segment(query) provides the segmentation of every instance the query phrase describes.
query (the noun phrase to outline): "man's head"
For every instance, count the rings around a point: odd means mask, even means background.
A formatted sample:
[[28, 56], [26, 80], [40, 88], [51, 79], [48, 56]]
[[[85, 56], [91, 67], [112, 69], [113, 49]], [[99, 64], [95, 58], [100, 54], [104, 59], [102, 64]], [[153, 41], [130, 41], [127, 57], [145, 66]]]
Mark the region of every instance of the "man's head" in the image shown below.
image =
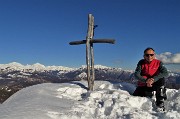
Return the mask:
[[149, 47], [145, 49], [144, 52], [144, 59], [148, 61], [149, 62], [150, 62], [155, 59], [155, 52], [153, 48]]

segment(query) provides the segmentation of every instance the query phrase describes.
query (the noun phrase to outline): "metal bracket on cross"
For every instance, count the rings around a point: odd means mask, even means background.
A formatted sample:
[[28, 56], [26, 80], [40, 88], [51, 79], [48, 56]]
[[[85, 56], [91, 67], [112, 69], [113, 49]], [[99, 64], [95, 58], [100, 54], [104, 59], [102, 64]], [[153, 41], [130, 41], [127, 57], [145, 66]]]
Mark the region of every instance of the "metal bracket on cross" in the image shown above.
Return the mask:
[[94, 33], [95, 26], [96, 27], [98, 26], [94, 25], [94, 18], [92, 14], [89, 14], [88, 17], [88, 30], [86, 38], [86, 40], [77, 41], [73, 41], [68, 44], [72, 45], [75, 45], [86, 44], [86, 56], [87, 72], [87, 77], [88, 85], [88, 89], [92, 91], [93, 89], [95, 76], [94, 67], [94, 58], [93, 43], [106, 43], [115, 44], [115, 40], [113, 39], [93, 39]]

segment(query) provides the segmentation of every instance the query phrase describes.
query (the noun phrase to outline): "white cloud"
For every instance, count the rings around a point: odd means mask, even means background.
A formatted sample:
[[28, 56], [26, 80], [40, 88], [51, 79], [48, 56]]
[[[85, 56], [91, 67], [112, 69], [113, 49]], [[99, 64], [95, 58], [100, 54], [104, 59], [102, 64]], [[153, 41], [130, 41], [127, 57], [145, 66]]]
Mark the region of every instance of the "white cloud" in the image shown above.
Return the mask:
[[170, 64], [179, 64], [180, 62], [180, 53], [173, 54], [170, 52], [164, 52], [166, 53], [162, 53], [158, 55], [156, 55], [156, 58], [160, 60], [165, 63]]

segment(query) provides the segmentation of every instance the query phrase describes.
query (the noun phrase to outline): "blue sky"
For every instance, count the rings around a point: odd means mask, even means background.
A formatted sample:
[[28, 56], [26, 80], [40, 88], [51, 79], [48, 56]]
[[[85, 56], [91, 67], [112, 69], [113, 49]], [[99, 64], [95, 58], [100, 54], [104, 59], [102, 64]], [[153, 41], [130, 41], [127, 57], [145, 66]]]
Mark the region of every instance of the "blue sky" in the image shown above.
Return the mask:
[[86, 64], [85, 59], [85, 45], [71, 46], [68, 42], [79, 40], [83, 40], [86, 38], [87, 30], [88, 14], [92, 13], [95, 18], [95, 22], [98, 26], [95, 30], [95, 34], [94, 38], [113, 38], [116, 40], [116, 44], [94, 44], [95, 64], [99, 64], [107, 66], [118, 67], [124, 69], [130, 69], [134, 70], [138, 61], [143, 57], [143, 50], [147, 47], [152, 47], [156, 50], [156, 54], [166, 63], [168, 63], [167, 67], [171, 70], [180, 70], [180, 46], [179, 48], [180, 40], [180, 0], [0, 0], [0, 64], [4, 64], [12, 62], [18, 62], [22, 64], [33, 64], [38, 62], [45, 65], [56, 65], [72, 67], [79, 67]]

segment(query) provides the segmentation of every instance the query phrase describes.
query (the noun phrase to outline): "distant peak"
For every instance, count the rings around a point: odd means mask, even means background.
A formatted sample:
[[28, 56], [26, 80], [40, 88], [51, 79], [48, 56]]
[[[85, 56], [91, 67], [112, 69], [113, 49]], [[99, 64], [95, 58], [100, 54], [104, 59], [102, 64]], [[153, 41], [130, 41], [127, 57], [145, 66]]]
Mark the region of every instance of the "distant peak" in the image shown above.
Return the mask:
[[30, 65], [29, 64], [23, 65], [17, 62], [10, 62], [12, 63], [4, 64], [0, 64], [0, 69], [7, 69], [5, 68], [17, 70], [32, 69], [33, 71], [37, 71], [52, 70], [73, 70], [73, 68], [71, 68], [60, 66], [46, 66], [42, 64], [38, 63], [37, 63]]
[[7, 65], [14, 66], [23, 66], [23, 65], [17, 62], [10, 62], [12, 63], [8, 63]]
[[[98, 65], [94, 65], [94, 68], [99, 69], [112, 69], [114, 67], [103, 66], [105, 65], [96, 64]], [[81, 68], [86, 68], [88, 66], [86, 65], [82, 65]], [[122, 68], [118, 68], [116, 69], [120, 69]]]
[[45, 68], [45, 65], [38, 63], [33, 64], [32, 66], [36, 67], [40, 67]]

